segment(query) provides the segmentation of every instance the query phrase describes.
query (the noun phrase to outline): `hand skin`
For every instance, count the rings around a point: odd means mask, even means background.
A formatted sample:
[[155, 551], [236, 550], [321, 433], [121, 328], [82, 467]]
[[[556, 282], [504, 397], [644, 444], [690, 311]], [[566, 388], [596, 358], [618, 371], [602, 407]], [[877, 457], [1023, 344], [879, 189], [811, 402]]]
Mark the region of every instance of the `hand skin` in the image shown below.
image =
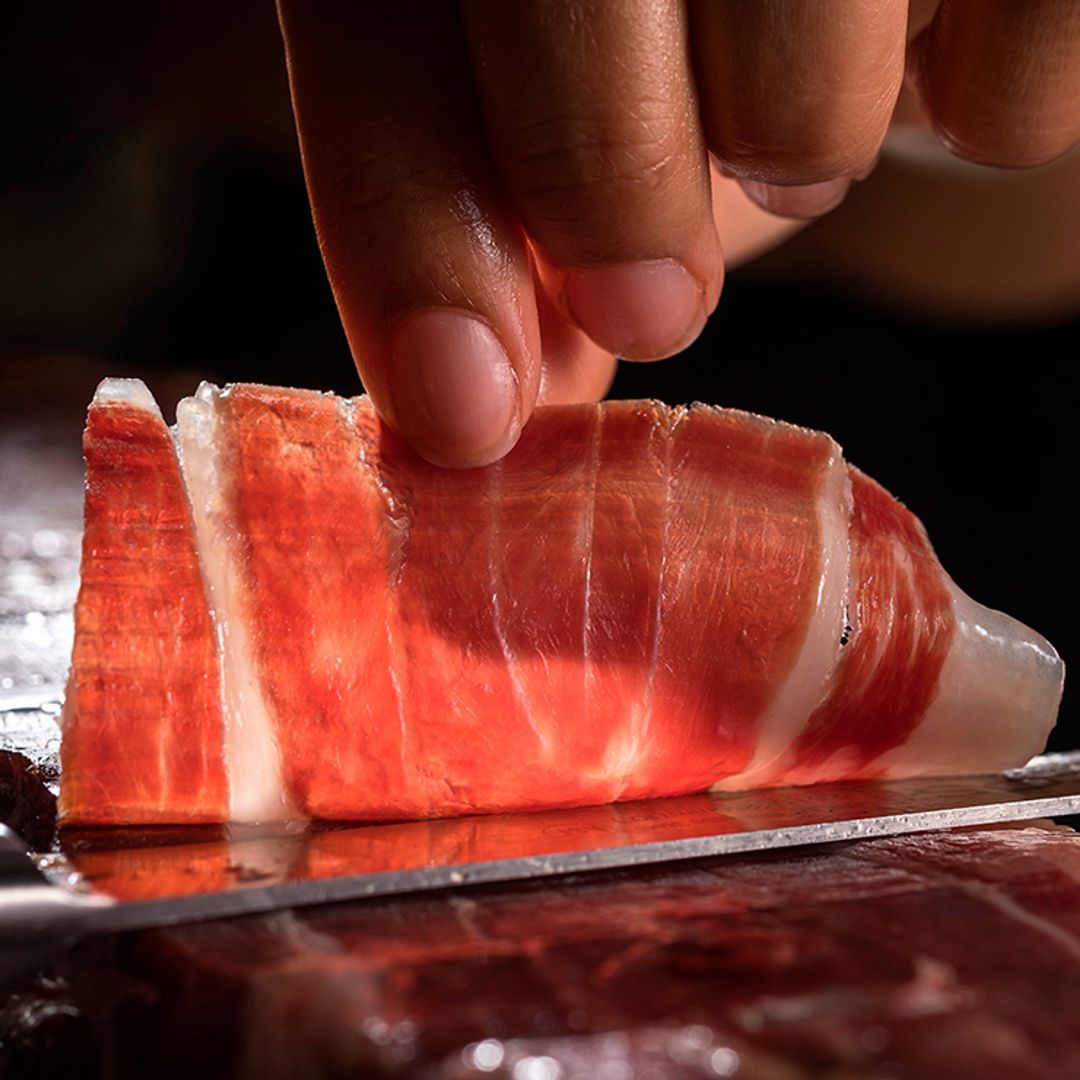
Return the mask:
[[427, 459], [452, 468], [485, 465], [510, 450], [536, 403], [598, 399], [610, 384], [616, 357], [651, 361], [672, 355], [694, 340], [719, 299], [725, 266], [785, 239], [802, 221], [828, 212], [873, 168], [906, 77], [927, 122], [951, 152], [972, 162], [1028, 168], [1059, 157], [1080, 139], [1080, 5], [1044, 0], [955, 0], [907, 5], [906, 0], [541, 0], [401, 0], [385, 7], [342, 0], [278, 0], [295, 115], [317, 231], [331, 283], [360, 374], [380, 413]]

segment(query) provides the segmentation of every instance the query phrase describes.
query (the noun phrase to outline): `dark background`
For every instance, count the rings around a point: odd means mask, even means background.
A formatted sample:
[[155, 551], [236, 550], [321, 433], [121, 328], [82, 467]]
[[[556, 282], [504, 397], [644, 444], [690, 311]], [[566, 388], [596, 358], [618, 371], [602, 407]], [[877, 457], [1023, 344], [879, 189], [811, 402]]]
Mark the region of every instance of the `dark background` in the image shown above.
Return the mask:
[[[353, 393], [359, 388], [318, 257], [292, 137], [276, 26], [266, 5], [237, 3], [232, 24], [207, 35], [209, 5], [193, 3], [175, 26], [126, 3], [90, 17], [74, 5], [49, 5], [49, 14], [17, 13], [0, 71], [0, 101], [11, 121], [0, 171], [0, 354], [11, 378], [65, 378], [72, 357], [97, 376], [181, 370], [197, 377], [302, 385]], [[1047, 634], [1068, 661], [1079, 653], [1074, 622], [1077, 594], [1073, 451], [1080, 323], [1066, 311], [1006, 320], [926, 313], [926, 305], [884, 302], [814, 257], [812, 228], [796, 269], [780, 255], [730, 275], [719, 309], [700, 340], [682, 356], [658, 365], [621, 365], [614, 396], [704, 401], [751, 410], [831, 432], [850, 460], [882, 482], [922, 518], [947, 570], [978, 601], [1006, 610]], [[1068, 689], [1053, 748], [1080, 746], [1074, 695]]]

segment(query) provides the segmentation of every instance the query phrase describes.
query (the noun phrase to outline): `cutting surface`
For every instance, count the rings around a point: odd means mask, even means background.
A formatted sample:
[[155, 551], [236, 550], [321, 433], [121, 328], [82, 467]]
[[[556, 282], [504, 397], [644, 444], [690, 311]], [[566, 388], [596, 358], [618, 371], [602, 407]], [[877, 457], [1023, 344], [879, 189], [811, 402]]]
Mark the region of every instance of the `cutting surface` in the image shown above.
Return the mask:
[[290, 1080], [314, 1076], [409, 1080], [716, 1080], [839, 1080], [1060, 1080], [1080, 1070], [1080, 838], [1068, 831], [1033, 828], [938, 833], [616, 871], [571, 878], [375, 900], [152, 931], [84, 951], [0, 1010], [0, 1054], [21, 1052], [26, 1075], [104, 1075], [120, 1080], [151, 1075]]
[[555, 811], [337, 827], [248, 828], [211, 832], [188, 829], [64, 831], [61, 853], [40, 860], [49, 875], [68, 882], [72, 869], [91, 890], [128, 903], [98, 914], [96, 926], [118, 929], [341, 900], [725, 854], [772, 849], [1080, 811], [1080, 755], [1056, 755], [1008, 775], [829, 784], [809, 787], [694, 796]]

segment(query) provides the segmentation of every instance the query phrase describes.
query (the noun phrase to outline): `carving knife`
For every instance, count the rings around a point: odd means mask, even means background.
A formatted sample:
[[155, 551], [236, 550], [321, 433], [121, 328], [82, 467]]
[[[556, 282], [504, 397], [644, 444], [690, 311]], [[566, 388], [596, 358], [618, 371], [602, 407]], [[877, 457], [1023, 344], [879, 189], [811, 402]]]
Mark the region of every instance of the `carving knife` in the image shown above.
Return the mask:
[[33, 852], [9, 829], [0, 825], [0, 979], [16, 978], [36, 968], [47, 955], [88, 936], [349, 900], [715, 856], [765, 852], [797, 846], [1080, 814], [1080, 752], [1040, 756], [1024, 767], [1001, 774], [830, 783], [806, 787], [705, 794], [565, 810], [394, 823], [331, 826], [294, 823], [270, 827], [102, 829], [63, 832], [57, 851]]

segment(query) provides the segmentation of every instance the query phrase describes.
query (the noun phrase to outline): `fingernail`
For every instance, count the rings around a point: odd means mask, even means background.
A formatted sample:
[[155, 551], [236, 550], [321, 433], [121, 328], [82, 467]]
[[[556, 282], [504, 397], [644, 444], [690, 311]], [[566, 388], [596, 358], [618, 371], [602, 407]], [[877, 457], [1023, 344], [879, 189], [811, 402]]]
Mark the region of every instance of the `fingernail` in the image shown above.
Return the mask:
[[564, 281], [564, 299], [571, 316], [596, 344], [621, 357], [633, 360], [651, 360], [669, 356], [687, 346], [700, 334], [708, 315], [702, 285], [675, 259], [654, 260], [604, 266], [576, 268], [567, 272]]
[[517, 379], [507, 354], [493, 330], [476, 315], [457, 309], [430, 309], [410, 315], [398, 325], [393, 338], [388, 384], [398, 430], [414, 449], [434, 464], [452, 467], [477, 467], [495, 461], [513, 446], [521, 430]]
[[842, 202], [852, 184], [849, 178], [838, 178], [813, 184], [783, 186], [741, 179], [741, 186], [751, 200], [764, 209], [778, 216], [801, 219], [820, 216], [835, 208]]

